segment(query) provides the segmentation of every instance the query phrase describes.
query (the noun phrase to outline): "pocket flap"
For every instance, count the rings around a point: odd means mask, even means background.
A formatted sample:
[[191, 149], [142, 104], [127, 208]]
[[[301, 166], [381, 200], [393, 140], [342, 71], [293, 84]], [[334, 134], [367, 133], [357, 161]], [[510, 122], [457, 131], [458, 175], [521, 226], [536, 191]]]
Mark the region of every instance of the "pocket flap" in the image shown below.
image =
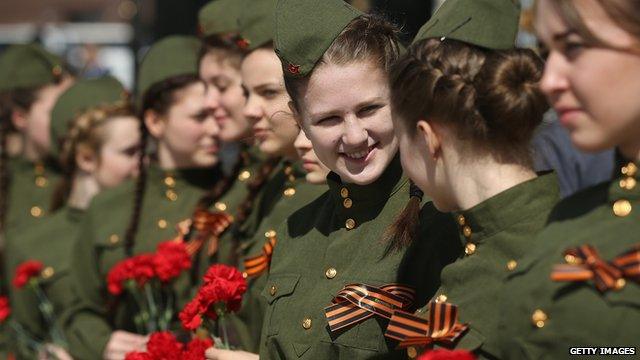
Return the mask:
[[267, 283], [265, 287], [262, 292], [262, 296], [266, 299], [269, 304], [273, 303], [276, 300], [281, 297], [291, 295], [289, 294], [293, 293], [299, 281], [300, 275], [277, 275], [269, 276]]

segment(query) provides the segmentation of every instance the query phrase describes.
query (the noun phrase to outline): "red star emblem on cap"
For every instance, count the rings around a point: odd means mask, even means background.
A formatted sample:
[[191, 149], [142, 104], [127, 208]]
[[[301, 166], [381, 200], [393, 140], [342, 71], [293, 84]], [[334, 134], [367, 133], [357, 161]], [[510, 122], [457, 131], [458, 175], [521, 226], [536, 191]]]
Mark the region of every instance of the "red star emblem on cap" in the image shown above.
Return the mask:
[[248, 48], [250, 44], [249, 40], [248, 40], [244, 38], [240, 38], [236, 41], [236, 45], [240, 48], [242, 49], [246, 49]]
[[291, 73], [296, 75], [300, 73], [300, 65], [289, 64], [287, 68], [287, 70]]

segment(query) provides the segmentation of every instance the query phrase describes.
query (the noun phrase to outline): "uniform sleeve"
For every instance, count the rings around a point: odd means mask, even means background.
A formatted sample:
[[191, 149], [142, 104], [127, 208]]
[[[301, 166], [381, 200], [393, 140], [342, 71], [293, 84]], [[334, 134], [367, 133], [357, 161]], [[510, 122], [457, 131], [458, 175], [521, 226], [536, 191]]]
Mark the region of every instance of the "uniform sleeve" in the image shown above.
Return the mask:
[[98, 269], [98, 255], [94, 246], [93, 221], [90, 209], [82, 224], [72, 252], [70, 279], [73, 292], [76, 298], [73, 305], [61, 316], [64, 330], [68, 340], [70, 353], [77, 359], [90, 360], [100, 359], [113, 330], [107, 321], [105, 282]]

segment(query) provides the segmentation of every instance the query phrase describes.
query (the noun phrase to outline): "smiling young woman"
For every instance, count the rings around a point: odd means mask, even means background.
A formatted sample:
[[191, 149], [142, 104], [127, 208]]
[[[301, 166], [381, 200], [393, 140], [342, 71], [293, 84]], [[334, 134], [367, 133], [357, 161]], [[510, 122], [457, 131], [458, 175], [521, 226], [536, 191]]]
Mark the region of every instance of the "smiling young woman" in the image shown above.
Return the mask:
[[593, 346], [636, 348], [640, 334], [637, 324], [640, 320], [640, 287], [637, 280], [640, 269], [640, 245], [637, 234], [640, 230], [640, 189], [637, 185], [640, 162], [640, 106], [634, 96], [640, 89], [640, 3], [630, 0], [601, 1], [597, 0], [539, 0], [536, 6], [536, 28], [540, 38], [549, 51], [541, 86], [576, 146], [584, 151], [599, 151], [613, 147], [617, 149], [618, 164], [611, 181], [594, 186], [564, 200], [556, 206], [545, 229], [535, 239], [543, 245], [518, 266], [518, 270], [510, 277], [502, 302], [501, 333], [502, 357], [507, 358], [567, 358], [570, 347]]

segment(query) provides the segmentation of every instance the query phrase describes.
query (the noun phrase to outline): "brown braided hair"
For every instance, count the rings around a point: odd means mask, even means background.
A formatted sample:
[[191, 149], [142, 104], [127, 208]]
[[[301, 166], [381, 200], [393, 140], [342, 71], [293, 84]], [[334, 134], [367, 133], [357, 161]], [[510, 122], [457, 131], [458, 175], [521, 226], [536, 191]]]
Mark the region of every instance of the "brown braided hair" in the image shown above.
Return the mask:
[[54, 192], [51, 207], [53, 212], [66, 204], [72, 188], [73, 180], [77, 170], [76, 156], [79, 148], [83, 146], [87, 147], [97, 154], [105, 140], [104, 135], [103, 126], [111, 119], [118, 117], [125, 117], [134, 116], [134, 111], [131, 104], [122, 102], [124, 103], [102, 105], [91, 108], [76, 117], [67, 133], [62, 145], [60, 157], [60, 164], [64, 175], [58, 184]]
[[[389, 73], [394, 62], [399, 58], [401, 49], [398, 28], [379, 15], [373, 14], [364, 14], [351, 21], [329, 47], [316, 67], [326, 64], [347, 64], [361, 62], [370, 62], [382, 69], [385, 73]], [[419, 216], [422, 194], [416, 186], [412, 185], [409, 201], [401, 213], [383, 234], [383, 240], [389, 245], [389, 250], [401, 249], [410, 243], [412, 239], [416, 237], [419, 226]], [[295, 107], [300, 109], [301, 91], [309, 80], [311, 73], [303, 78], [289, 77], [285, 68], [285, 85]]]
[[[192, 84], [203, 81], [197, 75], [193, 74], [182, 75], [174, 76], [154, 84], [143, 94], [142, 106], [139, 112], [139, 116], [142, 120], [146, 111], [150, 110], [162, 116], [167, 113], [176, 100], [176, 93], [180, 90]], [[127, 256], [132, 256], [135, 239], [138, 229], [146, 187], [146, 183], [147, 173], [145, 163], [147, 152], [147, 146], [149, 133], [143, 120], [140, 125], [141, 135], [141, 149], [139, 163], [139, 175], [136, 182], [133, 207], [133, 211], [125, 235], [125, 252]]]

